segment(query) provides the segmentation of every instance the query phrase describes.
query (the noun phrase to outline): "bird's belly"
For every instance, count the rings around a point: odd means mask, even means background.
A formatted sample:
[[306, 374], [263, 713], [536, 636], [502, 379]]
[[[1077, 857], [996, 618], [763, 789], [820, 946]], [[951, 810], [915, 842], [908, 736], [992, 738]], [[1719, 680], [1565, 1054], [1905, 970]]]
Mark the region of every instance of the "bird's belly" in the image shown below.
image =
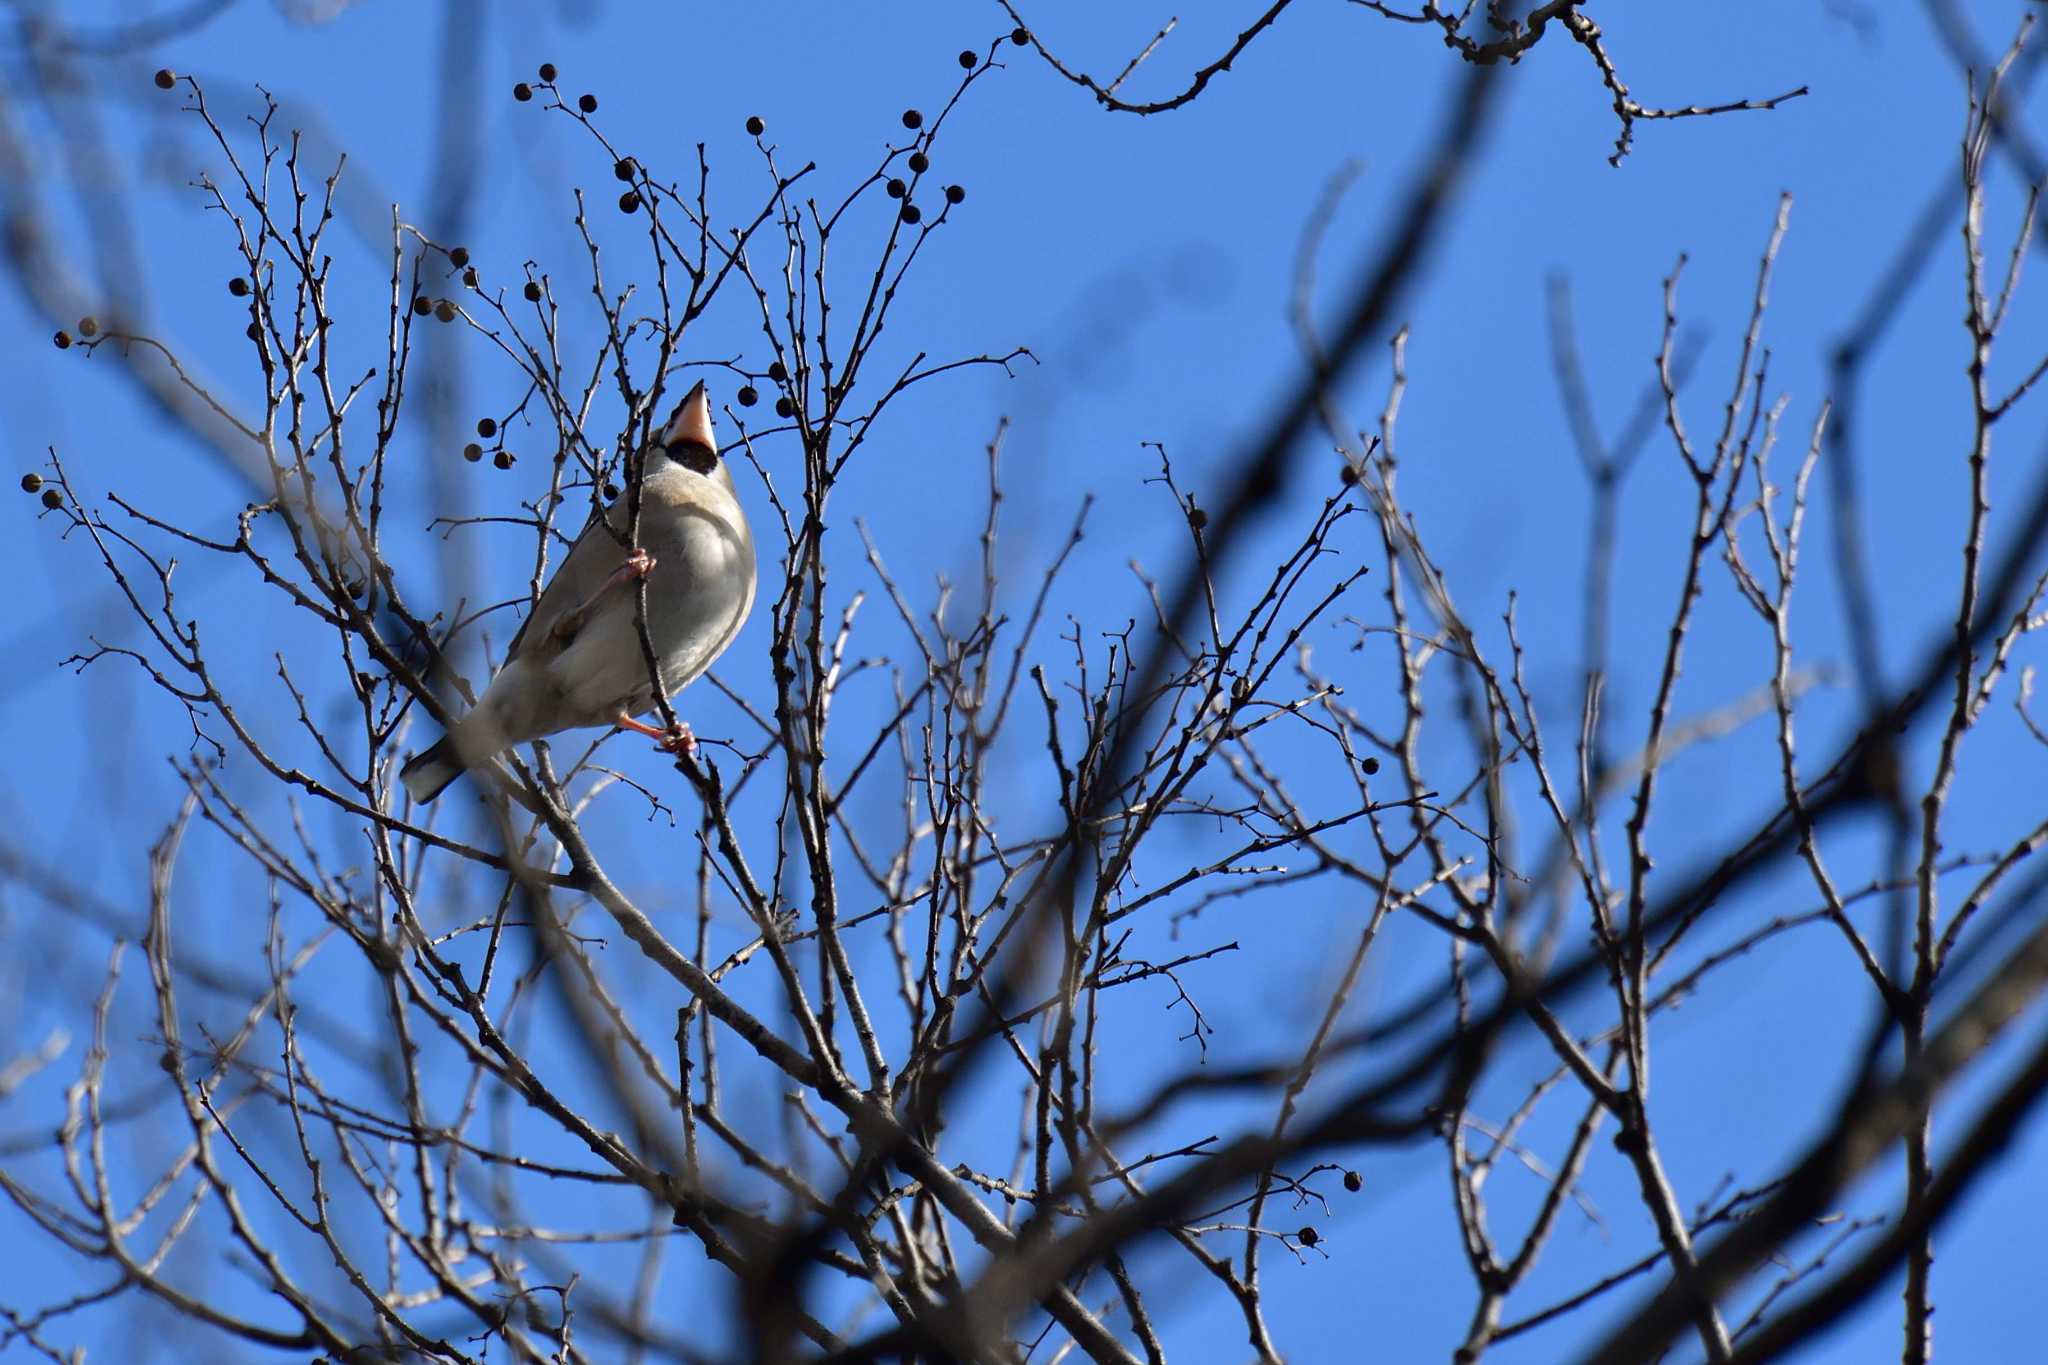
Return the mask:
[[[751, 604], [753, 588], [752, 564], [740, 562], [741, 552], [751, 548], [728, 537], [690, 533], [646, 541], [656, 565], [647, 582], [648, 637], [659, 660], [662, 687], [671, 696], [706, 670], [736, 634]], [[614, 608], [597, 612], [550, 666], [575, 725], [610, 724], [622, 714], [638, 714], [653, 705], [654, 690], [637, 622], [636, 593], [621, 588]]]

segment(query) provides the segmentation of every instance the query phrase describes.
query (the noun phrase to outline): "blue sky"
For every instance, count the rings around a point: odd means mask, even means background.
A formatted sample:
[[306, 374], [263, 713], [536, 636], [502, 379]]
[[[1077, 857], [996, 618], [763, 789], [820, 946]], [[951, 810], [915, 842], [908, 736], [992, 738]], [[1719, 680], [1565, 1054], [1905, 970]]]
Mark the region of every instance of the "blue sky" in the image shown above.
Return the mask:
[[[1300, 366], [1286, 314], [1301, 226], [1340, 167], [1362, 167], [1324, 239], [1322, 297], [1334, 300], [1382, 237], [1461, 69], [1433, 34], [1345, 5], [1300, 3], [1187, 108], [1145, 119], [1107, 114], [1021, 49], [969, 94], [934, 154], [934, 176], [968, 191], [907, 288], [882, 355], [946, 358], [1030, 347], [1038, 363], [965, 371], [912, 391], [839, 493], [839, 582], [871, 592], [851, 523], [864, 520], [904, 584], [975, 579], [983, 445], [1006, 416], [1004, 566], [1026, 584], [1055, 551], [1084, 493], [1101, 499], [1060, 603], [1109, 626], [1145, 609], [1129, 563], [1170, 571], [1186, 542], [1144, 442], [1164, 443], [1185, 488], [1215, 493]], [[1697, 428], [1716, 421], [1779, 194], [1794, 198], [1765, 328], [1792, 461], [1828, 392], [1828, 358], [1935, 186], [1956, 183], [1965, 86], [1919, 6], [1733, 1], [1712, 6], [1617, 6], [1597, 15], [1620, 71], [1647, 105], [1713, 103], [1811, 88], [1776, 111], [1639, 125], [1630, 157], [1609, 166], [1616, 122], [1587, 55], [1555, 32], [1513, 71], [1478, 164], [1399, 314], [1409, 329], [1401, 486], [1466, 615], [1492, 632], [1512, 590], [1545, 723], [1572, 732], [1587, 499], [1551, 371], [1545, 280], [1567, 278], [1597, 417], [1611, 438], [1654, 376], [1665, 278], [1682, 254], [1681, 317], [1705, 344], [1686, 412]], [[265, 86], [323, 166], [343, 149], [360, 216], [335, 228], [336, 269], [362, 289], [369, 364], [389, 204], [506, 282], [530, 259], [560, 280], [581, 280], [571, 187], [589, 189], [597, 231], [624, 255], [609, 163], [569, 121], [509, 96], [543, 59], [559, 64], [564, 91], [596, 93], [606, 134], [663, 176], [687, 176], [701, 142], [728, 216], [757, 205], [765, 180], [743, 120], [759, 113], [784, 165], [816, 161], [818, 185], [843, 192], [873, 165], [907, 107], [935, 110], [958, 81], [955, 55], [1009, 29], [996, 4], [692, 6], [477, 4], [466, 72], [481, 84], [473, 190], [461, 222], [436, 226], [431, 117], [440, 9], [365, 1], [318, 23], [293, 22], [310, 7], [243, 2], [196, 32], [136, 55], [88, 61], [116, 165], [82, 188], [59, 161], [34, 172], [85, 262], [93, 257], [78, 190], [126, 204], [155, 316], [232, 395], [252, 393], [228, 238], [187, 182], [208, 153], [147, 74], [160, 64], [201, 77], [216, 108], [238, 115]], [[188, 742], [183, 716], [108, 664], [75, 676], [55, 663], [123, 620], [90, 556], [20, 498], [0, 558], [18, 606], [0, 632], [13, 669], [1, 718], [19, 775], [0, 800], [15, 845], [61, 857], [116, 904], [139, 908], [144, 847], [172, 812], [178, 788], [164, 761]], [[1785, 943], [1661, 1027], [1659, 1129], [1683, 1201], [1759, 1179], [1825, 1116], [1870, 1003], [1846, 951], [1818, 937]], [[1953, 229], [1866, 373], [1858, 409], [1881, 636], [1894, 666], [1953, 614], [1968, 416], [1959, 239]], [[1293, 1360], [1443, 1358], [1471, 1307], [1438, 1148], [1355, 1155], [1367, 1192], [1334, 1202], [1321, 1253], [1269, 1260], [1266, 1308]], [[17, 285], [0, 291], [9, 370], [0, 424], [22, 470], [54, 445], [82, 491], [114, 489], [175, 519], [223, 527], [249, 491], [140, 402], [106, 362], [50, 347], [47, 322]], [[1954, 1359], [1997, 1359], [2032, 1336], [2028, 1263], [2045, 1143], [2037, 1130], [1988, 1175], [1937, 1243], [1937, 1347]], [[1639, 734], [1679, 572], [1690, 486], [1668, 442], [1653, 441], [1625, 487], [1609, 705], [1619, 744]], [[1199, 980], [1222, 1060], [1262, 1057], [1304, 1033], [1328, 976], [1326, 906], [1275, 899], [1199, 929], [1270, 940], [1265, 951]], [[8, 893], [5, 1032], [36, 1039], [61, 1022], [80, 1040], [104, 944]], [[1756, 726], [1677, 762], [1652, 837], [1673, 866], [1762, 810], [1777, 784], [1769, 736]], [[544, 449], [504, 474], [418, 435], [400, 444], [419, 476], [393, 494], [412, 513], [393, 557], [423, 576], [443, 568], [425, 524], [436, 512], [504, 513], [543, 475]], [[2043, 755], [2010, 717], [2009, 695], [1965, 754], [1957, 827], [1977, 852], [2039, 819]], [[1521, 1305], [1535, 1307], [1653, 1245], [1624, 1168], [1611, 1161], [1586, 1181], [1604, 1223], [1568, 1218]], [[1826, 508], [1817, 505], [1799, 618], [1801, 661], [1834, 677], [1801, 720], [1814, 754], [1854, 720]], [[1679, 709], [1706, 712], [1767, 678], [1767, 640], [1720, 573], [1702, 606]], [[184, 591], [254, 682], [281, 648], [318, 673], [319, 645], [277, 605], [197, 562]], [[1024, 11], [1070, 66], [1114, 73], [1171, 12], [1064, 4]], [[1173, 1289], [1182, 1271], [1157, 1250], [1146, 1259], [1174, 1359], [1245, 1359], [1234, 1307]], [[1257, 8], [1212, 6], [1182, 21], [1128, 89], [1164, 94], [1229, 41]], [[1441, 966], [1441, 945], [1413, 926], [1376, 957], [1363, 1005], [1400, 1002]], [[1897, 1295], [1888, 1292], [1801, 1358], [1860, 1362], [1897, 1350]], [[2041, 413], [2023, 406], [1997, 433], [1993, 500], [2028, 486], [2041, 452]], [[1500, 1360], [1564, 1360], [1634, 1299], [1626, 1291], [1575, 1324], [1497, 1347]], [[2048, 313], [2025, 284], [1993, 371], [2016, 379], [2048, 344]], [[664, 826], [633, 816], [601, 836], [660, 895]], [[728, 306], [691, 334], [695, 357], [760, 356], [747, 310]], [[1159, 997], [1132, 1005], [1133, 1046], [1165, 1068], [1189, 1061]], [[51, 1123], [74, 1060], [0, 1107], [0, 1132]], [[233, 955], [255, 921], [192, 890], [198, 948]], [[469, 344], [463, 401], [480, 414], [518, 401], [511, 375]], [[744, 696], [768, 695], [760, 616], [718, 672]], [[1731, 925], [1807, 907], [1811, 888], [1783, 877], [1741, 897]], [[1999, 262], [2019, 217], [2017, 178], [1999, 162], [1986, 223]], [[248, 886], [219, 842], [194, 841], [190, 886]], [[1387, 365], [1377, 349], [1344, 391], [1360, 422], [1384, 402]], [[1973, 6], [1978, 44], [1995, 52], [2029, 5]], [[1258, 533], [1277, 547], [1320, 498], [1311, 477]], [[523, 589], [518, 560], [486, 555], [480, 590], [495, 600]], [[1866, 878], [1876, 831], [1843, 827], [1832, 855]], [[701, 688], [690, 694], [701, 733], [730, 734], [739, 717]], [[23, 100], [9, 114], [43, 148], [63, 145], [43, 106]], [[99, 3], [47, 9], [82, 29], [142, 12]], [[52, 1299], [80, 1286], [55, 1259], [22, 1267]], [[972, 1099], [998, 1135], [1015, 1117], [1000, 1088]], [[619, 758], [643, 781], [674, 781], [652, 757]], [[123, 1329], [104, 1320], [79, 1330], [104, 1349]], [[741, 481], [758, 527], [769, 514], [757, 482]], [[1512, 1209], [1523, 1194], [1504, 1169], [1493, 1194]], [[1890, 1198], [1890, 1166], [1858, 1198]]]

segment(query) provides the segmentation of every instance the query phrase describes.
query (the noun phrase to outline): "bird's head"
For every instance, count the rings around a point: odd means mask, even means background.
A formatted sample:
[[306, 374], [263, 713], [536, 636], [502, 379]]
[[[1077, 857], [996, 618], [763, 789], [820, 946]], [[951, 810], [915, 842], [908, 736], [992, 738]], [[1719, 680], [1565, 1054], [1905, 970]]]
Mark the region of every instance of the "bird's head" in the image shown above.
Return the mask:
[[712, 421], [710, 402], [706, 385], [700, 380], [689, 391], [677, 407], [657, 438], [650, 453], [656, 462], [665, 458], [703, 475], [716, 477], [722, 468]]

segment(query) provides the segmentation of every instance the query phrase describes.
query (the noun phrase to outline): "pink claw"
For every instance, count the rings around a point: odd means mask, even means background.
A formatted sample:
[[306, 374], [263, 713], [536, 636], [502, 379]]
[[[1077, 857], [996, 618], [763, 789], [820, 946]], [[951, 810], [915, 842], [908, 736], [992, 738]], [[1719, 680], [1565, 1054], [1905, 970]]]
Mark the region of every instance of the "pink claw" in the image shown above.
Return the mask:
[[679, 750], [693, 758], [697, 756], [698, 744], [689, 726], [679, 721], [673, 728], [665, 731], [630, 716], [621, 715], [616, 722], [620, 728], [644, 735], [655, 740], [659, 751], [672, 754]]
[[645, 548], [637, 548], [629, 553], [607, 581], [606, 588], [628, 584], [651, 575], [657, 561]]

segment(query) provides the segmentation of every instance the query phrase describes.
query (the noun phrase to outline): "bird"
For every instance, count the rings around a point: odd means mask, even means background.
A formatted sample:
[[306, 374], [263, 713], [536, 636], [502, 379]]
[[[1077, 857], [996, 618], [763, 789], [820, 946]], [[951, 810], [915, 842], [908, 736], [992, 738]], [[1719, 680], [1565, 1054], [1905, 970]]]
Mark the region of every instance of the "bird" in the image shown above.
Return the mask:
[[695, 751], [695, 739], [685, 724], [666, 732], [635, 718], [655, 705], [655, 692], [637, 624], [638, 582], [646, 583], [646, 622], [663, 689], [671, 697], [706, 671], [733, 641], [752, 610], [758, 570], [751, 532], [727, 465], [719, 456], [707, 387], [699, 381], [684, 398], [642, 460], [639, 547], [629, 548], [629, 511], [624, 498], [592, 516], [512, 640], [502, 663], [474, 707], [441, 739], [402, 766], [400, 777], [415, 803], [429, 803], [466, 771], [521, 743], [575, 728], [611, 725], [651, 736], [666, 750]]

